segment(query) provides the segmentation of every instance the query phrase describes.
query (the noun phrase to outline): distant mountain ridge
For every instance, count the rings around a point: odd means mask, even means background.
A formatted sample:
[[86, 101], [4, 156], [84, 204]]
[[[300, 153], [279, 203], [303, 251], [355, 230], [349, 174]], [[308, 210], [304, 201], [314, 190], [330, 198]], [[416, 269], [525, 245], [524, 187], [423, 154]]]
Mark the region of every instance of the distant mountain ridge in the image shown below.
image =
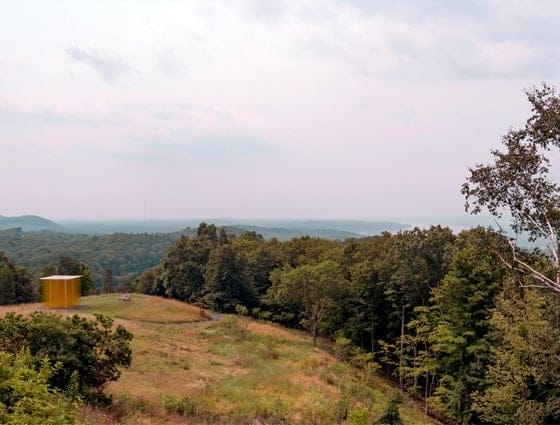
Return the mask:
[[170, 233], [185, 231], [195, 231], [199, 224], [203, 222], [226, 228], [234, 233], [239, 234], [245, 231], [255, 231], [267, 239], [272, 238], [283, 240], [304, 236], [341, 240], [376, 235], [385, 232], [394, 233], [411, 229], [415, 227], [428, 228], [432, 225], [450, 226], [455, 232], [478, 225], [492, 225], [491, 218], [466, 216], [458, 217], [429, 217], [397, 218], [398, 221], [385, 220], [319, 219], [300, 219], [216, 218], [206, 217], [183, 219], [114, 220], [61, 220], [57, 222], [35, 215], [26, 215], [14, 217], [0, 216], [0, 230], [19, 228], [23, 231], [48, 231], [75, 234], [100, 235], [119, 233], [141, 234]]
[[130, 233], [167, 233], [180, 231], [184, 229], [196, 229], [201, 222], [227, 228], [231, 231], [238, 234], [244, 231], [254, 231], [261, 234], [265, 239], [274, 238], [282, 240], [303, 236], [342, 240], [350, 238], [358, 238], [378, 234], [386, 231], [391, 233], [407, 229], [410, 225], [388, 221], [331, 220], [289, 219], [244, 219], [222, 218], [191, 218], [193, 219], [147, 220], [109, 220], [87, 221], [73, 220], [61, 221], [65, 232], [89, 234], [106, 234], [119, 232]]
[[62, 231], [65, 229], [60, 225], [51, 220], [35, 215], [27, 215], [8, 217], [0, 215], [0, 230], [5, 230], [15, 228], [20, 228], [24, 231], [40, 231], [44, 230], [53, 231]]

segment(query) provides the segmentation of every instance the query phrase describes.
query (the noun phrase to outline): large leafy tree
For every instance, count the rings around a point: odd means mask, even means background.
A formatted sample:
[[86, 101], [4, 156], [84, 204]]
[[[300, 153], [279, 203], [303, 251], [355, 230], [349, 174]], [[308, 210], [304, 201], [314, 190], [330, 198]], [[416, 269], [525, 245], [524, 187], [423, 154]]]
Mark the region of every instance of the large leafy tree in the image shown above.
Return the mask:
[[276, 303], [288, 303], [297, 305], [303, 316], [303, 325], [311, 332], [314, 347], [319, 333], [319, 327], [337, 301], [341, 299], [348, 288], [348, 284], [338, 264], [331, 261], [324, 261], [316, 265], [305, 265], [294, 268], [277, 269], [272, 274], [271, 279], [273, 283], [269, 291], [270, 296]]
[[201, 233], [196, 237], [192, 237], [182, 236], [173, 246], [169, 248], [161, 263], [162, 273], [162, 283], [165, 289], [165, 293], [168, 297], [178, 299], [184, 301], [196, 301], [201, 295], [204, 284], [204, 275], [207, 263], [214, 245], [213, 241], [215, 232], [209, 236], [203, 233], [209, 229], [206, 227], [201, 227]]
[[517, 233], [526, 232], [533, 241], [539, 238], [545, 238], [554, 270], [551, 276], [536, 269], [520, 255], [512, 240], [512, 248], [513, 258], [501, 258], [511, 268], [531, 276], [533, 280], [529, 285], [546, 287], [560, 293], [560, 255], [558, 243], [560, 228], [560, 187], [553, 177], [550, 158], [552, 151], [560, 148], [560, 97], [554, 88], [547, 85], [526, 92], [531, 108], [532, 114], [523, 128], [511, 129], [502, 139], [503, 150], [492, 150], [493, 162], [486, 165], [479, 164], [470, 169], [470, 175], [462, 187], [462, 192], [466, 198], [466, 209], [475, 214], [487, 210], [497, 218], [508, 213], [512, 218], [512, 228]]
[[29, 272], [24, 268], [17, 266], [0, 250], [0, 305], [5, 304], [10, 304], [30, 302], [36, 301], [37, 297], [37, 289]]
[[89, 295], [93, 293], [95, 289], [91, 270], [85, 263], [77, 259], [67, 256], [60, 256], [57, 271], [61, 275], [81, 275], [81, 296]]

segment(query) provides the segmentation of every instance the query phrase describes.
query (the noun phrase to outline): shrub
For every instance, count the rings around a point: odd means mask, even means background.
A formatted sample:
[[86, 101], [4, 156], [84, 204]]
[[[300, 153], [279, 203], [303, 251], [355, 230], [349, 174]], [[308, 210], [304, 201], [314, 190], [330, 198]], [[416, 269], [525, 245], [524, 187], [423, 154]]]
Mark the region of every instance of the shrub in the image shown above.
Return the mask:
[[173, 396], [167, 395], [163, 400], [163, 405], [167, 412], [171, 413], [175, 413], [184, 416], [190, 416], [194, 415], [195, 411], [195, 403], [187, 394], [180, 398]]
[[64, 392], [69, 390], [91, 400], [101, 397], [104, 385], [109, 381], [116, 380], [120, 375], [120, 367], [128, 367], [131, 362], [130, 341], [133, 335], [121, 326], [112, 329], [113, 320], [97, 314], [95, 320], [89, 320], [75, 315], [67, 319], [51, 314], [36, 312], [28, 318], [11, 313], [0, 319], [0, 350], [16, 353], [23, 349], [28, 348], [37, 369], [46, 358], [53, 369], [48, 381], [50, 386]]
[[57, 391], [49, 389], [48, 381], [52, 371], [47, 360], [43, 360], [39, 369], [35, 370], [33, 359], [28, 350], [15, 354], [0, 352], [0, 423], [14, 425], [24, 424], [29, 425], [65, 425], [74, 423], [77, 404]]
[[356, 407], [350, 412], [349, 417], [349, 425], [368, 425], [370, 422], [370, 414], [367, 408], [363, 407]]

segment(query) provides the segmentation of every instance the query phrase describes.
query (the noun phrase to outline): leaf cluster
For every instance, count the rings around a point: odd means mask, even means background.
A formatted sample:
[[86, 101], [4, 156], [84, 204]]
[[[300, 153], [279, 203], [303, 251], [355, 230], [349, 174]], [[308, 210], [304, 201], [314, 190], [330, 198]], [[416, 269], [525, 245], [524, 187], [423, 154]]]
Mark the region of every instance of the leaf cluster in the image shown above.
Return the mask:
[[104, 386], [107, 382], [118, 379], [120, 375], [120, 368], [129, 366], [131, 361], [130, 341], [133, 335], [120, 325], [113, 329], [113, 322], [109, 318], [99, 315], [93, 321], [76, 315], [66, 318], [42, 312], [36, 312], [27, 318], [11, 313], [0, 319], [0, 351], [16, 354], [22, 350], [28, 350], [37, 368], [46, 360], [53, 371], [48, 380], [50, 386], [64, 392], [76, 385], [74, 381], [78, 376], [77, 393], [86, 398], [93, 398], [101, 394]]

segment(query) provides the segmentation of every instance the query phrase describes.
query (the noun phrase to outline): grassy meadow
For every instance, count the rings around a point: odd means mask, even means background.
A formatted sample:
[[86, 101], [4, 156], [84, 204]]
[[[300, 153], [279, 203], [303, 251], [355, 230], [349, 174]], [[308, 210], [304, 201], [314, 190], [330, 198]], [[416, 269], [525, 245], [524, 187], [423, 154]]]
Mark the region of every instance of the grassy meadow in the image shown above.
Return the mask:
[[[308, 335], [271, 324], [235, 316], [226, 316], [214, 322], [197, 307], [155, 297], [133, 294], [131, 301], [118, 301], [118, 294], [82, 298], [80, 305], [73, 309], [55, 311], [61, 314], [90, 315], [96, 313], [106, 314], [133, 333], [133, 361], [130, 368], [124, 370], [120, 379], [109, 384], [104, 391], [114, 399], [111, 409], [82, 408], [80, 421], [84, 424], [285, 424], [305, 424], [368, 423], [380, 416], [388, 402], [398, 393], [390, 383], [373, 374], [366, 374], [335, 358], [326, 342], [319, 348], [313, 348]], [[413, 403], [405, 399], [399, 408], [406, 425], [434, 424]], [[0, 308], [0, 316], [11, 310], [25, 315], [43, 307], [39, 304]]]

